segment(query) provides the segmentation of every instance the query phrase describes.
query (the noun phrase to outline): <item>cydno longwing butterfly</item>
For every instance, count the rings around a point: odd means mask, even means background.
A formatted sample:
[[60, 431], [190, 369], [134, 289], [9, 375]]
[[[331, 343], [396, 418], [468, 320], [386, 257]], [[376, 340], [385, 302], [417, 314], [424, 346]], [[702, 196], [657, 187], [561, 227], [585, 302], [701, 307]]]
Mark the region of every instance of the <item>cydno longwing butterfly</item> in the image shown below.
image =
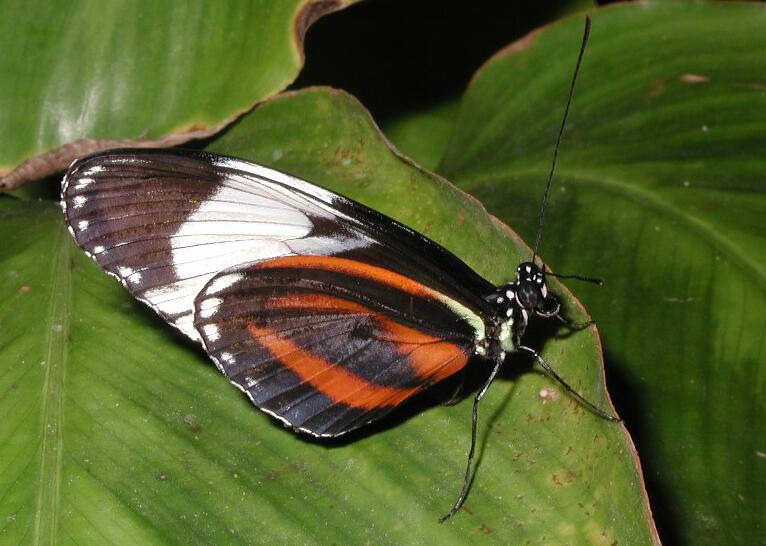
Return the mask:
[[518, 267], [515, 280], [496, 288], [443, 247], [401, 224], [354, 201], [287, 174], [243, 160], [197, 151], [145, 149], [104, 151], [74, 162], [63, 180], [61, 205], [70, 231], [78, 245], [135, 296], [190, 339], [201, 343], [222, 373], [261, 409], [294, 429], [315, 436], [338, 436], [381, 418], [410, 397], [464, 369], [473, 356], [493, 361], [492, 373], [474, 400], [473, 435], [463, 491], [445, 520], [461, 506], [466, 495], [475, 443], [476, 407], [509, 353], [523, 351], [530, 354], [586, 406], [611, 419], [575, 392], [533, 350], [521, 343], [530, 313], [560, 319], [558, 300], [547, 291], [544, 269], [536, 264], [536, 256]]

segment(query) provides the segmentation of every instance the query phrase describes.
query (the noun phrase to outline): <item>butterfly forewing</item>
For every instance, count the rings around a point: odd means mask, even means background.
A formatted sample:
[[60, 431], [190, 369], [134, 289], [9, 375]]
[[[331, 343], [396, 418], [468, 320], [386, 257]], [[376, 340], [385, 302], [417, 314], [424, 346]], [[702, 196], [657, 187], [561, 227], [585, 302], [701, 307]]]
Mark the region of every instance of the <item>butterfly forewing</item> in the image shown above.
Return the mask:
[[[99, 154], [75, 163], [65, 179], [62, 192], [62, 204], [68, 225], [77, 243], [108, 272], [119, 278], [134, 296], [147, 303], [164, 318], [192, 339], [199, 339], [192, 325], [193, 300], [208, 281], [223, 269], [261, 259], [310, 251], [332, 250], [326, 240], [311, 238], [316, 222], [333, 220], [335, 216], [324, 202], [291, 190], [289, 185], [303, 182], [276, 171], [251, 164], [249, 170], [231, 168], [225, 163], [229, 158], [196, 154], [169, 153], [165, 151], [127, 151]], [[350, 234], [342, 241], [345, 247], [363, 244], [363, 236]]]
[[477, 336], [483, 336], [483, 326], [477, 316], [455, 312], [460, 306], [432, 288], [387, 269], [339, 257], [286, 257], [260, 262], [249, 267], [223, 273], [213, 279], [198, 297], [195, 322], [208, 352], [233, 383], [248, 394], [256, 405], [296, 428], [319, 435], [339, 435], [381, 417], [413, 395], [461, 370], [471, 356]]

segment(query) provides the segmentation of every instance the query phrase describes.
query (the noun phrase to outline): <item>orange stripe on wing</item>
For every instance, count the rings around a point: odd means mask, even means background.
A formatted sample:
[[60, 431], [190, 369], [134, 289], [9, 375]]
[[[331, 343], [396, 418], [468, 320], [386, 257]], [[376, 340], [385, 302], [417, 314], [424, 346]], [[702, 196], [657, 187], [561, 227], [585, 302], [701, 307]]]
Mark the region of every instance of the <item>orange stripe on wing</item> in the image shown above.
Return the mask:
[[[275, 355], [279, 357], [279, 361], [297, 375], [303, 381], [308, 383], [336, 403], [341, 401], [345, 404], [356, 408], [373, 409], [388, 405], [397, 405], [420, 390], [419, 386], [405, 389], [376, 385], [344, 370], [334, 363], [302, 349], [290, 340], [281, 339], [272, 329], [257, 326], [248, 320], [247, 329], [265, 347]], [[347, 396], [353, 392], [353, 397]]]
[[317, 309], [370, 316], [380, 329], [373, 337], [394, 343], [400, 354], [405, 355], [414, 372], [423, 380], [423, 385], [409, 388], [400, 388], [378, 385], [345, 370], [339, 365], [303, 349], [291, 341], [280, 337], [277, 332], [267, 327], [261, 327], [250, 321], [246, 322], [248, 331], [284, 365], [305, 382], [311, 385], [335, 402], [341, 402], [352, 407], [366, 409], [397, 405], [427, 386], [447, 378], [462, 369], [468, 361], [468, 356], [458, 345], [396, 322], [360, 304], [329, 295], [303, 294], [294, 297], [270, 297], [268, 306], [274, 308], [294, 308]]
[[409, 363], [419, 377], [431, 383], [440, 381], [460, 371], [467, 364], [468, 356], [459, 346], [439, 338], [428, 335], [418, 330], [405, 326], [386, 318], [380, 319], [376, 317], [376, 321], [390, 334], [401, 352], [408, 345], [414, 345], [418, 346], [409, 355]]
[[384, 268], [367, 264], [361, 261], [344, 258], [323, 256], [288, 256], [259, 262], [255, 267], [259, 269], [286, 268], [311, 269], [322, 269], [363, 278], [396, 288], [414, 296], [441, 300], [440, 293], [424, 285], [405, 276]]

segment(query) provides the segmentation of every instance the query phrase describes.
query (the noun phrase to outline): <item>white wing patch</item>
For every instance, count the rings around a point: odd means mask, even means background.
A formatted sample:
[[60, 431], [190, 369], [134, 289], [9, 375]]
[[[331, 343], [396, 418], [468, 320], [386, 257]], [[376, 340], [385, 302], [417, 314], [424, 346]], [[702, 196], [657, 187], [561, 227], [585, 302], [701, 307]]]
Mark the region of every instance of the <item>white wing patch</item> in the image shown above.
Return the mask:
[[[356, 236], [342, 232], [312, 234], [317, 219], [352, 221], [334, 206], [337, 195], [295, 177], [255, 164], [231, 158], [207, 156], [200, 160], [204, 165], [198, 170], [181, 160], [180, 171], [174, 171], [174, 157], [146, 152], [145, 158], [127, 152], [103, 156], [104, 165], [73, 165], [62, 184], [62, 207], [72, 232], [79, 244], [111, 274], [118, 278], [138, 299], [145, 302], [188, 337], [196, 341], [202, 341], [193, 324], [195, 299], [207, 284], [223, 271], [232, 270], [215, 278], [207, 290], [207, 294], [215, 294], [241, 279], [235, 267], [271, 258], [300, 254], [327, 255], [372, 244], [369, 237], [361, 233]], [[147, 213], [146, 233], [140, 233], [141, 225], [130, 221], [141, 213], [144, 199], [157, 211], [157, 220]], [[122, 171], [123, 164], [130, 168], [145, 166], [147, 170], [135, 177], [126, 176]], [[172, 215], [186, 207], [193, 210], [174, 228]], [[133, 184], [141, 184], [145, 193], [137, 194], [130, 189]], [[199, 187], [210, 188], [212, 183], [214, 190], [201, 197]], [[124, 186], [124, 203], [114, 202]], [[188, 169], [190, 179], [184, 180], [184, 169]], [[184, 186], [188, 182], [189, 192], [186, 197]]]
[[276, 199], [277, 195], [268, 195], [250, 180], [234, 181], [227, 180], [227, 185], [221, 187], [192, 213], [170, 239], [173, 265], [178, 282], [147, 291], [143, 297], [159, 310], [174, 318], [177, 327], [186, 335], [195, 340], [201, 339], [192, 324], [195, 297], [214, 276], [230, 267], [279, 256], [293, 254], [285, 241], [303, 238], [310, 234], [313, 224], [306, 214]]

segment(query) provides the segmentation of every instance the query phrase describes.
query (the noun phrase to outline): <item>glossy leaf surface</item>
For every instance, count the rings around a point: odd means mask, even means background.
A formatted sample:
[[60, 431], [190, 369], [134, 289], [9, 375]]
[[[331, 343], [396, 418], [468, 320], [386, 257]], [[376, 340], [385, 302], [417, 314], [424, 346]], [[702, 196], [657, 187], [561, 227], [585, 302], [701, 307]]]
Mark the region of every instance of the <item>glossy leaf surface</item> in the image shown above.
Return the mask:
[[[766, 55], [766, 8], [761, 4], [651, 3], [608, 7], [593, 13], [593, 30], [561, 150], [559, 166], [546, 219], [541, 255], [555, 270], [606, 278], [606, 288], [571, 283], [603, 331], [610, 389], [637, 442], [662, 536], [670, 544], [757, 544], [764, 539], [766, 516], [766, 430], [763, 417], [766, 413], [766, 220]], [[462, 101], [452, 139], [437, 170], [480, 199], [495, 214], [533, 241], [539, 205], [584, 20], [574, 16], [516, 43], [480, 70]]]
[[[177, 543], [440, 543], [507, 543], [509, 538], [553, 543], [648, 544], [653, 539], [630, 442], [623, 428], [588, 413], [522, 358], [510, 358], [506, 374], [488, 393], [481, 414], [481, 464], [467, 508], [447, 525], [436, 523], [459, 491], [470, 429], [470, 399], [451, 407], [438, 406], [439, 397], [427, 397], [394, 418], [340, 444], [316, 443], [283, 429], [253, 407], [215, 369], [202, 352], [181, 339], [73, 246], [56, 207], [3, 199], [2, 205], [2, 282], [0, 415], [3, 423], [0, 452], [6, 518], [0, 521], [0, 536], [10, 542], [50, 542], [57, 538], [78, 542]], [[393, 153], [357, 102], [338, 92], [320, 89], [287, 95], [261, 106], [211, 147], [218, 151], [247, 157], [311, 179], [386, 212], [440, 241], [495, 283], [507, 279], [526, 250], [508, 230], [486, 214], [475, 201]], [[540, 330], [530, 338], [570, 381], [599, 405], [608, 407], [602, 387], [599, 346], [593, 330], [587, 330], [559, 340]], [[573, 317], [583, 318], [575, 301], [563, 295]], [[488, 371], [477, 365], [470, 379], [475, 383]]]

